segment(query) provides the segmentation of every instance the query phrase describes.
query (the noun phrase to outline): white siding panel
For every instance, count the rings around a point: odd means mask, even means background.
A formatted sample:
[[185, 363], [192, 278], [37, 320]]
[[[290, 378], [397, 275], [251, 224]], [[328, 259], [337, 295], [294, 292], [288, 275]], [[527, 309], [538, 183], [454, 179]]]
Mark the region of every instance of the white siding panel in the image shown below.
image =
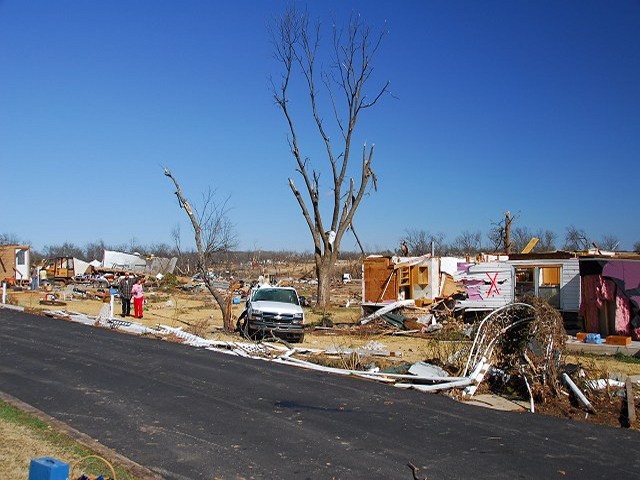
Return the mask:
[[560, 310], [568, 312], [577, 312], [579, 308], [581, 296], [579, 269], [579, 262], [578, 258], [567, 259], [562, 261], [562, 275], [560, 301]]
[[[514, 284], [515, 276], [513, 267], [504, 262], [499, 263], [485, 263], [470, 266], [468, 272], [460, 272], [455, 276], [455, 280], [465, 283], [465, 281], [478, 281], [480, 284], [473, 287], [465, 286], [465, 289], [473, 288], [479, 295], [481, 299], [470, 299], [460, 300], [456, 302], [456, 309], [481, 310], [492, 310], [504, 306], [514, 301]], [[494, 277], [496, 282], [497, 290], [492, 285]], [[491, 296], [488, 294], [491, 290]]]

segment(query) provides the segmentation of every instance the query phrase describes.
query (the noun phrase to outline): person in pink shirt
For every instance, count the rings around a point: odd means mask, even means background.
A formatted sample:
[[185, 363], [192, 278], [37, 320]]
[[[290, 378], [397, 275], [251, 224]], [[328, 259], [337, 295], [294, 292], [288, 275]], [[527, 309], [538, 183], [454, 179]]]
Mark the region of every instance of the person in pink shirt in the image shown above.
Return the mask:
[[131, 291], [133, 297], [134, 309], [134, 318], [143, 318], [143, 309], [144, 293], [143, 286], [144, 280], [143, 278], [139, 278], [136, 283], [132, 286]]

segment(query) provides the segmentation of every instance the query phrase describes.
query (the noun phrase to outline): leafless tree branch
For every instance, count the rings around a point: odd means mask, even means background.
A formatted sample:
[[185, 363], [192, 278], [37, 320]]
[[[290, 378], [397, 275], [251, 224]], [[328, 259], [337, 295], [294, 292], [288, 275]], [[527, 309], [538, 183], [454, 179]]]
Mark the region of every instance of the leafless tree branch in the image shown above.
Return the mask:
[[215, 202], [214, 193], [210, 190], [203, 198], [203, 204], [199, 213], [194, 209], [182, 192], [181, 186], [175, 176], [170, 172], [168, 168], [164, 168], [164, 173], [173, 183], [176, 189], [175, 194], [178, 199], [180, 207], [184, 209], [193, 227], [198, 258], [197, 270], [199, 271], [208, 290], [215, 300], [223, 314], [224, 329], [229, 332], [234, 330], [230, 309], [227, 307], [229, 292], [223, 292], [214, 286], [209, 275], [209, 269], [212, 255], [217, 252], [228, 250], [235, 245], [235, 236], [233, 232], [233, 227], [227, 216], [228, 210], [227, 206], [228, 198], [221, 205]]
[[[276, 86], [272, 83], [273, 96], [284, 116], [288, 127], [288, 142], [296, 163], [296, 169], [304, 181], [303, 194], [289, 178], [289, 184], [312, 235], [315, 247], [316, 272], [318, 276], [318, 305], [329, 306], [328, 280], [337, 259], [342, 237], [351, 224], [354, 216], [372, 180], [375, 188], [376, 179], [371, 166], [373, 158], [374, 146], [363, 148], [363, 159], [358, 183], [351, 177], [347, 188], [345, 184], [349, 166], [351, 147], [359, 113], [364, 109], [372, 107], [388, 91], [389, 81], [371, 97], [367, 97], [366, 88], [373, 71], [373, 60], [384, 38], [386, 29], [374, 38], [361, 16], [353, 15], [345, 31], [333, 24], [332, 50], [333, 58], [328, 71], [319, 70], [321, 26], [319, 21], [311, 22], [308, 13], [292, 7], [277, 20], [271, 32], [274, 46], [274, 56], [282, 68], [280, 85]], [[331, 220], [325, 229], [320, 207], [321, 169], [311, 169], [308, 161], [301, 154], [296, 128], [289, 102], [289, 88], [294, 75], [294, 66], [299, 67], [309, 98], [311, 116], [325, 147], [326, 157], [331, 174], [333, 201], [326, 211], [331, 213]], [[337, 128], [341, 134], [341, 144], [337, 150], [329, 135], [329, 131], [321, 113], [319, 92], [317, 88], [318, 75], [328, 92], [328, 104], [333, 112]], [[345, 101], [346, 109], [341, 113], [340, 102]], [[341, 94], [336, 96], [333, 90], [334, 85]]]

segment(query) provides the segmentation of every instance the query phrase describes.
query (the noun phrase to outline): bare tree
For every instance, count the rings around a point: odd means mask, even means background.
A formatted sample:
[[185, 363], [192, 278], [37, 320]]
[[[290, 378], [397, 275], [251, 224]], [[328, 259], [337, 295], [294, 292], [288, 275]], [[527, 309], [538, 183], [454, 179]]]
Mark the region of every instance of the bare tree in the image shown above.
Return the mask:
[[589, 248], [590, 241], [587, 236], [583, 229], [579, 229], [573, 225], [569, 225], [566, 229], [564, 249], [567, 250], [581, 250]]
[[[273, 84], [273, 96], [287, 121], [289, 146], [296, 163], [296, 169], [302, 178], [304, 196], [290, 177], [289, 184], [306, 221], [314, 243], [315, 268], [318, 281], [318, 306], [330, 307], [330, 282], [332, 271], [337, 260], [343, 235], [351, 227], [354, 216], [371, 183], [376, 187], [376, 178], [372, 168], [374, 146], [363, 146], [357, 181], [347, 175], [352, 152], [352, 143], [360, 114], [375, 105], [388, 88], [389, 81], [369, 96], [366, 88], [373, 72], [373, 61], [385, 34], [384, 30], [377, 34], [373, 33], [359, 15], [352, 16], [345, 32], [334, 24], [332, 39], [332, 67], [320, 72], [317, 64], [320, 42], [320, 23], [310, 24], [308, 14], [292, 7], [277, 19], [271, 32], [275, 57], [282, 67], [280, 84]], [[297, 127], [299, 120], [294, 119], [290, 95], [290, 84], [299, 68], [309, 96], [311, 117], [324, 146], [332, 190], [328, 209], [321, 208], [320, 178], [322, 169], [316, 169], [301, 151]], [[319, 78], [326, 88], [329, 103], [339, 135], [337, 140], [332, 138], [321, 114], [320, 93], [317, 83]], [[321, 211], [330, 212], [330, 218], [323, 218]]]
[[208, 290], [215, 300], [223, 314], [223, 326], [225, 331], [230, 332], [235, 330], [231, 316], [230, 292], [216, 287], [209, 273], [209, 268], [212, 263], [212, 257], [217, 253], [227, 251], [235, 245], [236, 241], [233, 226], [228, 217], [227, 201], [216, 203], [214, 193], [210, 190], [203, 198], [203, 202], [200, 213], [194, 209], [184, 196], [177, 180], [169, 170], [165, 167], [164, 174], [171, 179], [176, 189], [175, 194], [178, 199], [179, 206], [184, 209], [193, 227], [198, 257], [197, 270], [201, 275]]
[[482, 236], [480, 231], [473, 232], [465, 230], [455, 238], [451, 246], [451, 249], [459, 254], [471, 256], [479, 252], [481, 248], [481, 238]]
[[538, 243], [533, 250], [536, 252], [550, 252], [556, 250], [555, 242], [557, 235], [553, 231], [546, 229], [548, 230], [539, 229], [536, 234], [536, 237], [540, 239]]
[[513, 223], [520, 215], [519, 213], [512, 216], [509, 210], [504, 214], [504, 218], [496, 222], [491, 222], [491, 227], [487, 235], [493, 249], [496, 253], [500, 251], [509, 254], [513, 249], [520, 251], [514, 246], [512, 238], [512, 227]]
[[84, 257], [84, 253], [83, 249], [72, 243], [68, 242], [64, 242], [63, 244], [59, 245], [48, 245], [44, 247], [44, 255], [46, 258], [63, 257], [73, 257], [83, 259]]
[[501, 222], [493, 222], [487, 234], [487, 237], [490, 243], [490, 247], [492, 248], [494, 252], [504, 251], [504, 228]]
[[535, 236], [528, 227], [524, 226], [514, 227], [511, 237], [512, 252], [518, 253], [522, 252], [524, 248], [528, 245], [529, 241]]
[[12, 233], [1, 233], [0, 236], [0, 245], [6, 245], [21, 244], [22, 242], [18, 236]]
[[[519, 226], [512, 228], [510, 235], [511, 251], [518, 253], [522, 251], [528, 244], [531, 239], [535, 237], [538, 238], [538, 242], [532, 251], [539, 252], [546, 252], [556, 250], [555, 244], [556, 234], [549, 230], [538, 229], [535, 233], [529, 228], [525, 226]], [[505, 214], [505, 218], [499, 222], [492, 222], [492, 226], [487, 235], [495, 252], [500, 251], [506, 252], [505, 244], [506, 238], [506, 231], [507, 217]], [[510, 226], [519, 216], [519, 214], [510, 217]]]
[[176, 253], [178, 259], [176, 266], [176, 270], [183, 275], [191, 275], [191, 261], [193, 256], [194, 256], [193, 252], [186, 252], [182, 249], [181, 242], [181, 230], [180, 225], [178, 222], [174, 228], [171, 232], [171, 238], [173, 239]]
[[433, 244], [434, 255], [438, 256], [443, 255], [446, 248], [445, 241], [445, 233], [437, 233], [433, 234], [425, 230], [407, 229], [405, 231], [405, 235], [401, 240], [406, 242], [410, 254], [418, 256], [431, 253]]
[[633, 247], [633, 251], [636, 253], [640, 254], [640, 241], [638, 241], [634, 243]]
[[85, 257], [88, 261], [97, 260], [102, 260], [104, 256], [104, 251], [109, 249], [103, 240], [99, 240], [95, 242], [90, 242], [85, 245], [84, 249], [84, 253]]
[[600, 248], [605, 250], [614, 251], [618, 250], [620, 242], [619, 238], [614, 235], [604, 235], [599, 243]]

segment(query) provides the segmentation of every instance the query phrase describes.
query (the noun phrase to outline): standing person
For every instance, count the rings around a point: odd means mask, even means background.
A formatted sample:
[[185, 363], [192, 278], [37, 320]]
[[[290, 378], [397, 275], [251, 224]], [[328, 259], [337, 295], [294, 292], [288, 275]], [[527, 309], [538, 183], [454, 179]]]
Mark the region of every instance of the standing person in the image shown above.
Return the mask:
[[38, 268], [39, 280], [39, 285], [42, 285], [44, 288], [44, 284], [47, 283], [47, 272], [44, 264], [43, 264]]
[[143, 310], [144, 292], [143, 288], [144, 278], [139, 278], [136, 282], [132, 287], [131, 292], [133, 296], [134, 310], [134, 318], [141, 319], [143, 318]]
[[38, 267], [34, 264], [32, 265], [31, 276], [31, 289], [34, 290], [38, 290], [39, 288], [39, 280], [40, 280]]
[[125, 272], [125, 276], [119, 280], [119, 291], [122, 303], [122, 317], [130, 316], [131, 304], [132, 288], [135, 280], [130, 274], [129, 272]]

